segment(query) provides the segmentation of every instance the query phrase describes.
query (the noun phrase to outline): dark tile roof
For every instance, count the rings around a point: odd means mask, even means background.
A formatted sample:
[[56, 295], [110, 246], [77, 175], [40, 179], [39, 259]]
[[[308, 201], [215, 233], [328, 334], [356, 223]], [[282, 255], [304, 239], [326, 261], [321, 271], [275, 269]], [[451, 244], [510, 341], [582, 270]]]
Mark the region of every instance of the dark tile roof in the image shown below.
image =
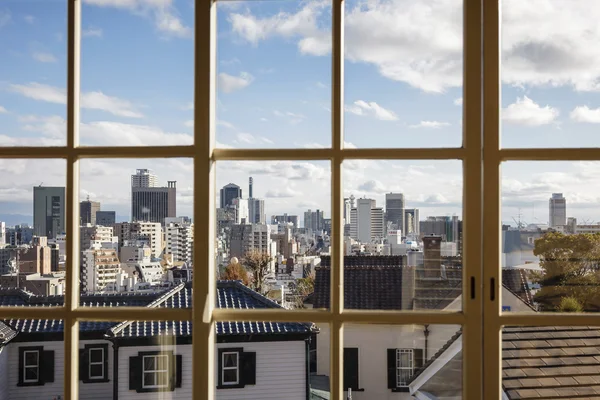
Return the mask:
[[502, 338], [502, 385], [509, 399], [547, 399], [600, 398], [600, 327], [565, 327], [545, 326], [543, 327], [504, 327]]
[[444, 273], [438, 278], [428, 278], [424, 277], [424, 270], [420, 268], [415, 269], [415, 293], [413, 307], [416, 310], [431, 309], [444, 309], [458, 297], [462, 294], [462, 267], [454, 267], [452, 268], [445, 268]]
[[[217, 281], [216, 308], [252, 309], [269, 308], [281, 308], [281, 306], [256, 292], [246, 287], [239, 281]], [[119, 338], [175, 335], [180, 336], [190, 336], [192, 332], [192, 321], [128, 321], [112, 328], [109, 335]], [[216, 334], [221, 335], [276, 334], [309, 334], [311, 330], [311, 324], [303, 323], [273, 322], [229, 322], [216, 322]], [[174, 308], [192, 306], [192, 287], [190, 282], [178, 286], [155, 301], [148, 307], [159, 307]]]
[[3, 322], [1, 320], [0, 322], [0, 345], [3, 345], [8, 342], [13, 338], [16, 336], [17, 332], [9, 326]]
[[502, 282], [508, 290], [509, 290], [527, 304], [533, 307], [533, 298], [527, 281], [526, 272], [519, 268], [502, 268]]

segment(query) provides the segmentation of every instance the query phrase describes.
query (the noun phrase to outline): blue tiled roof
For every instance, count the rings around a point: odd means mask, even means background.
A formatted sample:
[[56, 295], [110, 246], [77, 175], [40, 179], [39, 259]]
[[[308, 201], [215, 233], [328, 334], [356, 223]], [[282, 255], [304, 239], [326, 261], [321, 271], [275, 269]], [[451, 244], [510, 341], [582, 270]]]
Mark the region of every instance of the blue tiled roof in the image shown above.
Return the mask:
[[[256, 292], [248, 288], [238, 281], [217, 281], [217, 308], [253, 309], [276, 308], [281, 308], [281, 306]], [[169, 335], [188, 336], [192, 334], [192, 321], [129, 321], [112, 328], [111, 333], [116, 337], [139, 337]], [[305, 323], [275, 322], [229, 322], [216, 322], [216, 335], [279, 334], [309, 333], [312, 325]], [[192, 301], [192, 288], [190, 283], [182, 284], [160, 298], [148, 306], [171, 308], [191, 307]]]

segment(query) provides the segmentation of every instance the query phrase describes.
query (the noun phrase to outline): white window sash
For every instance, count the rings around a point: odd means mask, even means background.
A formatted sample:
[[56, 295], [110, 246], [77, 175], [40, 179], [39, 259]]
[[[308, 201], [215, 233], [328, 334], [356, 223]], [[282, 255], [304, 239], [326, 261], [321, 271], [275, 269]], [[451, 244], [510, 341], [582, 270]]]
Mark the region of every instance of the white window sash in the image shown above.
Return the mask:
[[[237, 352], [224, 352], [222, 353], [222, 357], [221, 364], [222, 362], [221, 380], [223, 385], [234, 385], [239, 384], [240, 379], [239, 374], [239, 353]], [[236, 366], [232, 367], [226, 367], [224, 366], [225, 362], [225, 356], [228, 355], [235, 355], [236, 362]], [[236, 370], [236, 380], [234, 381], [230, 381], [226, 382], [225, 379], [225, 371], [227, 371], [228, 370]]]

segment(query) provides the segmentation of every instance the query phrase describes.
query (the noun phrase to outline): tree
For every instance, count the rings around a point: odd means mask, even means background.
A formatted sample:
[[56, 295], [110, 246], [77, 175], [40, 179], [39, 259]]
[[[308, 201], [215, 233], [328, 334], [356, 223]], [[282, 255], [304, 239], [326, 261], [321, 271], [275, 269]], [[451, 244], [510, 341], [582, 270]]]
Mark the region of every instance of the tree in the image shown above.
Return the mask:
[[250, 286], [250, 279], [247, 271], [244, 266], [239, 263], [230, 263], [221, 274], [220, 279], [227, 280], [241, 280], [245, 286]]
[[301, 278], [296, 281], [296, 300], [295, 304], [296, 308], [304, 308], [304, 299], [310, 294], [314, 292], [315, 275], [313, 273], [304, 278]]
[[543, 307], [547, 311], [560, 308], [561, 299], [568, 297], [573, 298], [576, 303], [582, 307], [584, 311], [596, 311], [600, 306], [600, 234], [573, 234], [567, 235], [552, 231], [535, 241], [534, 255], [539, 256], [542, 271], [533, 277], [541, 284], [541, 290], [536, 294], [535, 298]]
[[250, 287], [254, 290], [264, 295], [268, 290], [265, 286], [265, 281], [270, 269], [271, 256], [267, 253], [256, 251], [249, 251], [243, 259], [243, 263], [247, 270], [252, 276]]

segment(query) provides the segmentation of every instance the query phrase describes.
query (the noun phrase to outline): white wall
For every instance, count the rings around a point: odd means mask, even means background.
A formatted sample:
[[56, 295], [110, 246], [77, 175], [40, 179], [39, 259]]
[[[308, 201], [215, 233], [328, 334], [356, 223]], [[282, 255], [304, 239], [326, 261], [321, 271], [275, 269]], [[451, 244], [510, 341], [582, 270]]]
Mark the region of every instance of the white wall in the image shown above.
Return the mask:
[[[41, 398], [42, 399], [51, 399], [60, 395], [62, 397], [64, 393], [63, 389], [64, 365], [64, 342], [60, 341], [50, 341], [48, 342], [15, 342], [11, 343], [0, 353], [0, 364], [3, 364], [1, 354], [8, 350], [8, 373], [6, 385], [9, 394], [8, 398], [12, 400]], [[44, 351], [54, 350], [54, 382], [48, 383], [38, 386], [30, 386], [18, 387], [19, 359], [19, 347], [29, 347], [32, 346], [43, 346]], [[80, 348], [84, 349], [84, 345], [93, 343], [108, 344], [108, 358], [109, 382], [83, 384], [80, 380], [80, 391], [79, 398], [83, 400], [104, 400], [112, 397], [113, 373], [112, 375], [113, 357], [113, 351], [112, 346], [109, 342], [102, 340], [86, 340], [80, 342]], [[77, 371], [74, 376], [79, 379], [79, 374]]]
[[[353, 400], [405, 400], [413, 398], [407, 393], [396, 393], [387, 388], [387, 348], [424, 348], [424, 341], [423, 326], [417, 325], [391, 326], [387, 325], [345, 325], [344, 330], [344, 347], [359, 347], [359, 386], [364, 392], [353, 391], [352, 396]], [[329, 325], [319, 326], [321, 331], [317, 336], [317, 375], [329, 375]], [[432, 357], [440, 347], [444, 345], [459, 328], [455, 326], [429, 325], [430, 332], [428, 348], [428, 357]]]
[[8, 358], [8, 347], [0, 347], [0, 400], [8, 400], [8, 363], [9, 359]]
[[[174, 399], [190, 399], [192, 395], [192, 345], [167, 345], [161, 346], [157, 345], [140, 347], [119, 347], [119, 362], [120, 370], [118, 386], [119, 386], [119, 400], [156, 398], [159, 394], [161, 399], [167, 400]], [[306, 350], [304, 341], [289, 341], [287, 342], [256, 342], [217, 344], [215, 352], [215, 374], [218, 372], [218, 349], [230, 347], [237, 348], [241, 347], [247, 352], [256, 352], [256, 385], [251, 385], [238, 389], [216, 389], [216, 400], [254, 399], [258, 400], [267, 399], [306, 400]], [[157, 351], [159, 350], [168, 351], [172, 350], [174, 354], [182, 355], [182, 367], [184, 374], [181, 388], [177, 388], [172, 392], [148, 393], [138, 393], [133, 390], [129, 391], [129, 357], [136, 356], [141, 351]], [[219, 381], [216, 374], [215, 382]]]

